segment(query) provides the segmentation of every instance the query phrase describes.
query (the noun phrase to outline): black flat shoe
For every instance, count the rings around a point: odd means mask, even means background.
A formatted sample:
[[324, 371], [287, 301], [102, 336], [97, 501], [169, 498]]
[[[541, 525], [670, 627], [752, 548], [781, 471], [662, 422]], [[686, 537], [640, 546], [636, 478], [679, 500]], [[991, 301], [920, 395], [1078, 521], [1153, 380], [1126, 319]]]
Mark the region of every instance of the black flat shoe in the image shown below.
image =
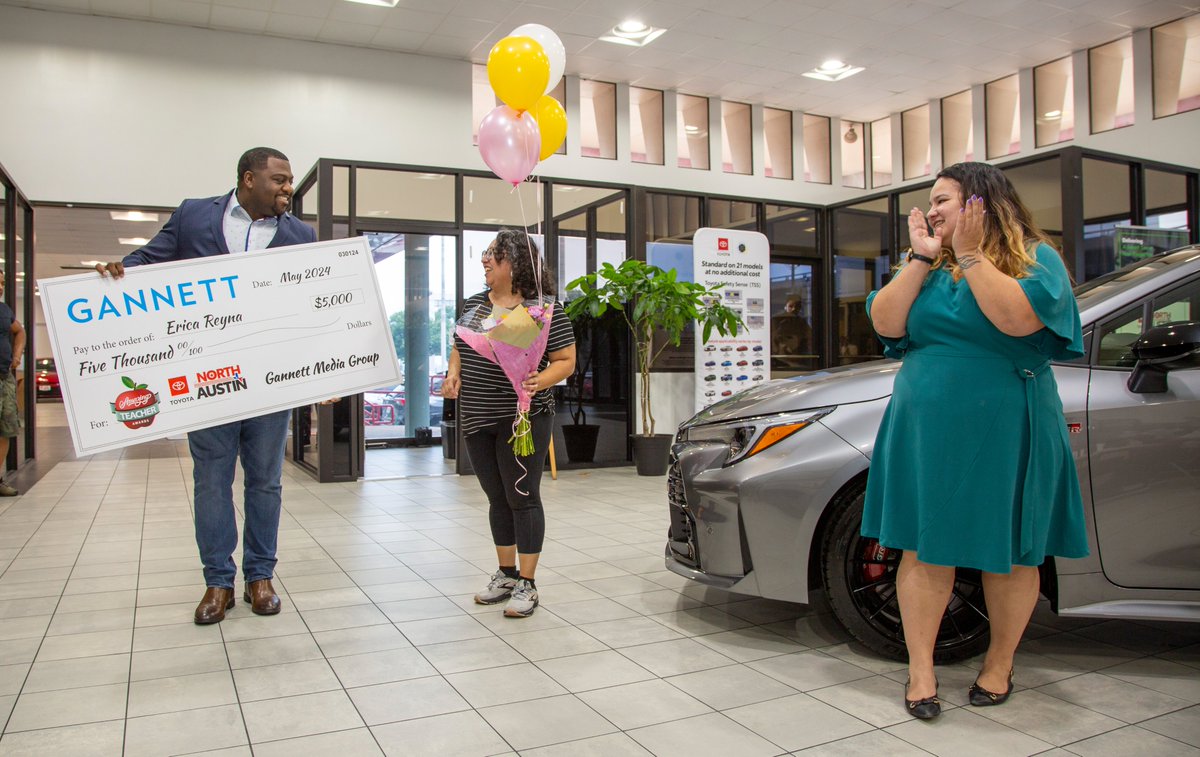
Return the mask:
[[1013, 690], [1013, 671], [1010, 670], [1007, 690], [1002, 693], [995, 693], [987, 690], [980, 686], [977, 680], [970, 686], [968, 692], [970, 705], [979, 707], [1000, 705], [1007, 701]]
[[[910, 681], [906, 681], [905, 686], [905, 694], [904, 703], [909, 714], [918, 719], [927, 720], [935, 718], [941, 714], [941, 705], [940, 700], [937, 696], [936, 691], [934, 696], [913, 701], [907, 698], [907, 692]], [[937, 685], [935, 678], [935, 689]]]

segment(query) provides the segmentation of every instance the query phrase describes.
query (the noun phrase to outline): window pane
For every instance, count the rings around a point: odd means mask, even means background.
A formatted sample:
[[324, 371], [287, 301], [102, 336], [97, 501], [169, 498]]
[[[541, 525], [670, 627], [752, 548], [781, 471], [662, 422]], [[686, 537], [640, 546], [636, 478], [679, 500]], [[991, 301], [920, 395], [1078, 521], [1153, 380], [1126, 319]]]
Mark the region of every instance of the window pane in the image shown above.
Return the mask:
[[722, 102], [722, 159], [724, 173], [745, 174], [753, 174], [751, 139], [751, 107], [747, 104], [728, 102]]
[[1030, 211], [1035, 225], [1047, 235], [1055, 248], [1065, 252], [1064, 261], [1072, 277], [1081, 280], [1075, 268], [1075, 250], [1064, 251], [1063, 246], [1063, 225], [1061, 177], [1061, 164], [1059, 158], [1055, 157], [1033, 163], [1004, 169], [1005, 174], [1013, 184], [1021, 200]]
[[679, 94], [677, 97], [678, 167], [709, 170], [709, 123], [708, 98]]
[[942, 99], [942, 137], [943, 163], [947, 166], [960, 162], [970, 161], [974, 159], [973, 147], [974, 143], [972, 95], [971, 89]]
[[987, 155], [989, 159], [1001, 157], [1019, 152], [1021, 140], [1019, 116], [1019, 77], [1015, 74], [987, 84], [985, 88], [985, 104], [987, 132]]
[[816, 183], [830, 184], [832, 180], [831, 175], [831, 123], [829, 118], [806, 114], [803, 117], [803, 129], [804, 147], [803, 152], [805, 181]]
[[653, 242], [684, 242], [690, 247], [693, 233], [700, 227], [700, 198], [695, 196], [653, 193], [647, 192], [646, 197], [645, 217], [646, 221], [645, 231], [647, 240]]
[[1096, 133], [1132, 125], [1134, 121], [1134, 90], [1132, 37], [1128, 37], [1089, 50], [1089, 73], [1091, 132]]
[[842, 164], [842, 185], [848, 187], [865, 188], [864, 142], [863, 138], [864, 126], [861, 122], [841, 121], [840, 137]]
[[616, 84], [587, 80], [583, 80], [580, 84], [581, 154], [586, 157], [616, 159]]
[[1151, 327], [1156, 327], [1196, 320], [1200, 315], [1200, 282], [1194, 281], [1156, 298], [1152, 304], [1152, 316]]
[[630, 87], [630, 142], [632, 162], [656, 164], [664, 165], [664, 110], [663, 93], [658, 90]]
[[1146, 226], [1153, 228], [1178, 230], [1182, 232], [1182, 239], [1179, 246], [1186, 243], [1186, 234], [1190, 227], [1187, 209], [1187, 192], [1185, 175], [1149, 169], [1144, 170], [1146, 215]]
[[793, 179], [793, 124], [792, 111], [769, 108], [764, 108], [764, 139], [765, 145], [764, 168], [766, 177]]
[[511, 184], [496, 178], [464, 177], [464, 222], [470, 224], [502, 225], [520, 228], [535, 229], [543, 219], [543, 207], [540, 183], [523, 182], [514, 190]]
[[738, 229], [756, 231], [758, 227], [757, 220], [757, 204], [752, 202], [711, 199], [708, 202], [708, 211], [709, 215], [707, 223], [708, 227]]
[[1071, 57], [1066, 57], [1034, 68], [1035, 121], [1036, 125], [1035, 142], [1038, 147], [1070, 140], [1074, 135], [1074, 121], [1073, 68]]
[[891, 122], [890, 118], [884, 118], [871, 123], [872, 161], [872, 187], [883, 187], [892, 184], [892, 165]]
[[1118, 239], [1122, 234], [1119, 228], [1127, 227], [1131, 224], [1130, 171], [1128, 164], [1084, 158], [1082, 175], [1084, 216], [1085, 279], [1090, 279], [1113, 270], [1121, 265], [1117, 260]]
[[902, 112], [902, 132], [904, 169], [903, 174], [905, 180], [929, 175], [931, 159], [930, 128], [930, 110], [928, 104]]
[[1100, 344], [1096, 362], [1098, 366], [1132, 368], [1136, 362], [1131, 349], [1132, 345], [1143, 332], [1143, 308], [1139, 305], [1114, 319], [1102, 327], [1100, 338]]
[[425, 173], [359, 168], [356, 172], [356, 213], [359, 218], [385, 218], [453, 222], [455, 218], [455, 177], [449, 174]]
[[812, 259], [820, 257], [816, 242], [816, 210], [809, 208], [766, 204], [765, 232], [771, 249], [771, 365], [773, 377], [790, 376], [800, 371], [818, 369], [822, 364], [820, 339], [815, 336], [823, 333], [819, 264]]
[[866, 314], [865, 299], [870, 292], [881, 287], [890, 271], [888, 201], [883, 198], [833, 210], [834, 284], [834, 302], [835, 364], [844, 365], [882, 357], [882, 349]]
[[1200, 108], [1200, 15], [1195, 15], [1157, 27], [1152, 32], [1154, 95], [1155, 117], [1167, 116]]

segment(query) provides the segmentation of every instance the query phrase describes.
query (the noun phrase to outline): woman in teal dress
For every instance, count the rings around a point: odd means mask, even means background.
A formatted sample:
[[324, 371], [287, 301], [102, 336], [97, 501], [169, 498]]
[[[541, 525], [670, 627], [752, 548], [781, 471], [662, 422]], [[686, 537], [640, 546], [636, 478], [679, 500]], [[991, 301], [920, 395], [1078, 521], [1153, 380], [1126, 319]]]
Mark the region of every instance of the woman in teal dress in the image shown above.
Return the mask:
[[1039, 596], [1038, 567], [1048, 555], [1075, 558], [1088, 554], [1082, 502], [1051, 360], [1069, 360], [1083, 354], [1080, 320], [1069, 277], [1059, 253], [1049, 245], [1002, 171], [983, 163], [958, 163], [940, 172], [931, 192], [929, 213], [914, 209], [908, 218], [912, 252], [890, 282], [867, 299], [868, 313], [888, 355], [903, 360], [875, 445], [865, 499], [862, 534], [903, 552], [896, 585], [910, 665], [904, 703], [913, 716], [927, 720], [941, 713], [932, 658], [936, 639], [958, 566], [981, 569], [991, 631], [989, 651], [968, 697], [973, 706], [1001, 704], [1011, 694], [1013, 657]]

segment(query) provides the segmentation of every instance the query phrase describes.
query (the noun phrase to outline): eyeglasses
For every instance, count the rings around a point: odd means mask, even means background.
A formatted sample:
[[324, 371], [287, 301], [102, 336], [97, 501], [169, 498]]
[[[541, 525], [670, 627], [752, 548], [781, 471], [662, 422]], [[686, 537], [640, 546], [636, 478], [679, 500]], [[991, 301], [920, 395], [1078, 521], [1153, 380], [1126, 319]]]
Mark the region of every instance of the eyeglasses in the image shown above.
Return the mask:
[[489, 246], [481, 255], [481, 261], [493, 260], [496, 262], [502, 262], [505, 258], [505, 253], [502, 251], [495, 250]]

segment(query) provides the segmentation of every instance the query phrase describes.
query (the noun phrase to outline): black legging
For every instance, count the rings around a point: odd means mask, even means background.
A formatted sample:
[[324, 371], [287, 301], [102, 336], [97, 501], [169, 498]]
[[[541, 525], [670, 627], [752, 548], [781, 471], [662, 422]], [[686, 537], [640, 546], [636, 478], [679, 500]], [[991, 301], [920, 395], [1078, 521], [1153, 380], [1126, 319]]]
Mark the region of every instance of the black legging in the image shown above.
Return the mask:
[[[540, 483], [553, 425], [553, 414], [548, 411], [530, 415], [535, 453], [518, 461], [510, 444], [513, 420], [509, 419], [493, 422], [481, 429], [465, 436], [465, 442], [471, 463], [490, 504], [489, 518], [494, 544], [498, 546], [516, 545], [519, 553], [528, 555], [541, 553], [545, 531], [545, 518], [540, 495]], [[524, 495], [517, 491], [517, 487], [528, 494]]]

